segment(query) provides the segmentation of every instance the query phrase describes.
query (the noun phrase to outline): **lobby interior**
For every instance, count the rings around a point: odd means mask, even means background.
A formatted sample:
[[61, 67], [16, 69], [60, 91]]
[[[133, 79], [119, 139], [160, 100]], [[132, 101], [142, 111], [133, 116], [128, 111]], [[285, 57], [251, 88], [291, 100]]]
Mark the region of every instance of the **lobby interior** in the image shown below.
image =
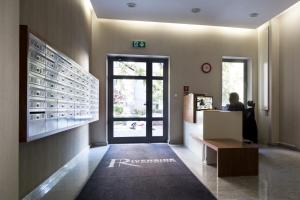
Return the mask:
[[[297, 77], [300, 72], [300, 2], [296, 0], [267, 0], [259, 1], [219, 0], [214, 3], [202, 0], [178, 1], [151, 1], [147, 2], [139, 0], [125, 1], [119, 0], [110, 2], [101, 0], [2, 0], [0, 8], [1, 33], [0, 38], [0, 130], [0, 199], [10, 200], [21, 199], [85, 199], [79, 196], [107, 153], [113, 148], [140, 147], [166, 145], [207, 190], [212, 194], [213, 198], [225, 200], [248, 199], [276, 200], [299, 199], [300, 171], [300, 126], [298, 114], [300, 113], [300, 81]], [[24, 109], [20, 103], [27, 95], [21, 73], [22, 52], [20, 32], [20, 25], [25, 25], [32, 34], [69, 58], [83, 68], [99, 81], [97, 108], [99, 112], [96, 120], [92, 120], [39, 138], [21, 138]], [[243, 60], [246, 64], [243, 80], [243, 102], [252, 101], [256, 104], [255, 111], [259, 152], [258, 157], [258, 176], [218, 177], [217, 166], [203, 163], [204, 148], [199, 147], [197, 152], [190, 148], [185, 137], [184, 100], [186, 85], [189, 93], [202, 94], [213, 97], [213, 109], [222, 109], [224, 98], [223, 67], [225, 60]], [[156, 98], [149, 98], [148, 92], [155, 93], [148, 85], [144, 92], [146, 100], [137, 99], [142, 93], [134, 93], [144, 84], [137, 84], [132, 92], [139, 103], [145, 105], [145, 111], [138, 112], [144, 121], [133, 116], [126, 121], [121, 117], [114, 118], [113, 102], [115, 97], [112, 89], [117, 79], [126, 79], [111, 70], [112, 63], [127, 60], [147, 63], [146, 75], [137, 78], [152, 86], [155, 80], [163, 82], [163, 111], [153, 114], [161, 105], [149, 108], [149, 102], [154, 102]], [[129, 137], [114, 136], [112, 131], [119, 120], [131, 132]], [[164, 73], [161, 77], [152, 75], [152, 69], [148, 71], [148, 63], [164, 63]], [[161, 137], [148, 136], [156, 124], [159, 131], [154, 133]], [[135, 130], [140, 130], [139, 134], [145, 134], [145, 138], [134, 139]], [[126, 82], [120, 90], [132, 91]], [[210, 69], [206, 72], [202, 64], [209, 64]], [[155, 199], [164, 199], [161, 196], [149, 196]], [[215, 121], [215, 127], [223, 122]], [[125, 110], [130, 108], [120, 108], [118, 112]], [[143, 46], [134, 46], [138, 42]], [[131, 199], [125, 195], [123, 199]], [[153, 117], [149, 118], [149, 112]]]

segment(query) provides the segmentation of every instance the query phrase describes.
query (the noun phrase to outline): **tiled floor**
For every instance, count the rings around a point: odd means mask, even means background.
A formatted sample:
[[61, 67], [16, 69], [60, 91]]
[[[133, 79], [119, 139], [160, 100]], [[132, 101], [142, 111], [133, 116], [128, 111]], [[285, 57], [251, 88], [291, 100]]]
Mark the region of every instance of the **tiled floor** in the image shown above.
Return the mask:
[[202, 164], [200, 160], [195, 159], [195, 156], [186, 148], [182, 146], [171, 146], [176, 153], [198, 178], [219, 200], [257, 200], [255, 199], [263, 200], [300, 200], [300, 153], [284, 149], [278, 148], [265, 147], [260, 149], [260, 154], [259, 177], [241, 177], [219, 178], [217, 176], [216, 168]]
[[[217, 178], [216, 168], [201, 163], [200, 159], [196, 159], [192, 152], [182, 146], [176, 146], [172, 145], [171, 147], [175, 152], [198, 178], [218, 199], [225, 200], [253, 200], [257, 199], [264, 200], [296, 200], [300, 199], [300, 153], [284, 149], [267, 147], [260, 149], [260, 167], [259, 165], [260, 175], [257, 177], [243, 177], [221, 178]], [[70, 200], [75, 198], [99, 162], [106, 151], [107, 147], [93, 148], [87, 153], [83, 155], [77, 166], [72, 169], [54, 188], [47, 193], [43, 199]]]

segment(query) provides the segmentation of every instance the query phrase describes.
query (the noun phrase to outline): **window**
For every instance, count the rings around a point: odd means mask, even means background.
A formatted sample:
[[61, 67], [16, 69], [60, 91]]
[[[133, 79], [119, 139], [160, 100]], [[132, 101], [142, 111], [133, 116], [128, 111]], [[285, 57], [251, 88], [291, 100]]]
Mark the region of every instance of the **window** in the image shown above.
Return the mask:
[[229, 59], [223, 59], [222, 68], [222, 106], [226, 106], [229, 102], [229, 94], [233, 92], [235, 92], [239, 94], [240, 103], [241, 102], [243, 102], [246, 106], [247, 96], [247, 60]]

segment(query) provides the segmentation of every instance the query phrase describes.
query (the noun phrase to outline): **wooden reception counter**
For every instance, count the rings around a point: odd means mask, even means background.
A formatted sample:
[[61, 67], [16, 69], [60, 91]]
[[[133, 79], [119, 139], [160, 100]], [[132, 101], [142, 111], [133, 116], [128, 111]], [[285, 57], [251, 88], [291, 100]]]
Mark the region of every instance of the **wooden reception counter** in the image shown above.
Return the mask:
[[233, 139], [242, 142], [243, 138], [242, 137], [242, 112], [233, 112], [213, 110], [207, 110], [203, 111], [195, 111], [195, 122], [191, 122], [184, 119], [184, 145], [190, 149], [193, 152], [198, 155], [203, 159], [205, 159], [205, 155], [202, 154], [203, 150], [203, 145], [200, 140], [217, 139]]
[[192, 94], [184, 96], [184, 110], [183, 114], [184, 124], [184, 145], [192, 151], [196, 155], [195, 159], [201, 160], [207, 164], [217, 164], [218, 177], [231, 176], [239, 176], [258, 175], [258, 147], [254, 145], [248, 145], [243, 143], [242, 128], [243, 130], [242, 112], [238, 111], [230, 112], [231, 111], [211, 110], [201, 110], [197, 109], [198, 105], [197, 98], [198, 95]]
[[201, 95], [191, 93], [185, 96], [184, 97], [184, 108], [183, 112], [184, 126], [184, 134], [185, 144], [192, 138], [198, 138], [202, 140], [207, 139], [234, 139], [238, 141], [242, 141], [242, 112], [235, 112], [216, 110], [208, 109], [206, 110], [200, 109], [199, 102], [198, 100]]

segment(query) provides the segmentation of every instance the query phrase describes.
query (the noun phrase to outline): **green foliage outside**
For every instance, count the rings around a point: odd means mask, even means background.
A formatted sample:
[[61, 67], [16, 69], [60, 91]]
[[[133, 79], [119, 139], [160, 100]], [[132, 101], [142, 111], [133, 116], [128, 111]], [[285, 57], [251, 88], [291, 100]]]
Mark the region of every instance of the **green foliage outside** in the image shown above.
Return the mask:
[[[114, 115], [117, 116], [124, 114], [125, 107], [127, 102], [129, 98], [133, 98], [131, 92], [132, 90], [128, 89], [128, 85], [120, 79], [121, 80], [115, 80], [114, 84], [118, 85], [118, 87], [114, 87]], [[146, 67], [143, 66], [142, 63], [128, 62], [118, 62], [115, 69], [114, 74], [117, 75], [121, 75], [142, 76], [146, 76]], [[153, 91], [152, 97], [153, 105], [153, 112], [158, 113], [162, 113], [162, 109], [158, 107], [163, 101], [163, 80], [153, 80], [152, 93]], [[146, 109], [135, 106], [130, 112], [139, 116], [146, 115]], [[163, 73], [163, 68], [158, 68], [158, 72], [157, 70], [156, 73], [161, 74]], [[143, 85], [146, 86], [146, 80], [143, 80]], [[140, 84], [142, 82], [136, 82], [136, 84]], [[146, 95], [145, 93], [140, 95]]]
[[161, 80], [157, 80], [153, 81], [153, 105], [157, 105], [153, 107], [153, 112], [157, 113], [161, 113], [162, 111], [163, 110], [159, 110], [158, 105], [161, 104], [163, 99], [163, 81]]
[[122, 114], [124, 110], [123, 105], [114, 105], [114, 115], [121, 115]]
[[133, 113], [139, 116], [143, 116], [146, 115], [146, 110], [144, 109], [134, 109]]
[[229, 94], [233, 92], [237, 92], [239, 95], [241, 103], [242, 101], [243, 103], [244, 93], [244, 68], [243, 63], [239, 63], [223, 62], [222, 71], [222, 106], [229, 104]]

